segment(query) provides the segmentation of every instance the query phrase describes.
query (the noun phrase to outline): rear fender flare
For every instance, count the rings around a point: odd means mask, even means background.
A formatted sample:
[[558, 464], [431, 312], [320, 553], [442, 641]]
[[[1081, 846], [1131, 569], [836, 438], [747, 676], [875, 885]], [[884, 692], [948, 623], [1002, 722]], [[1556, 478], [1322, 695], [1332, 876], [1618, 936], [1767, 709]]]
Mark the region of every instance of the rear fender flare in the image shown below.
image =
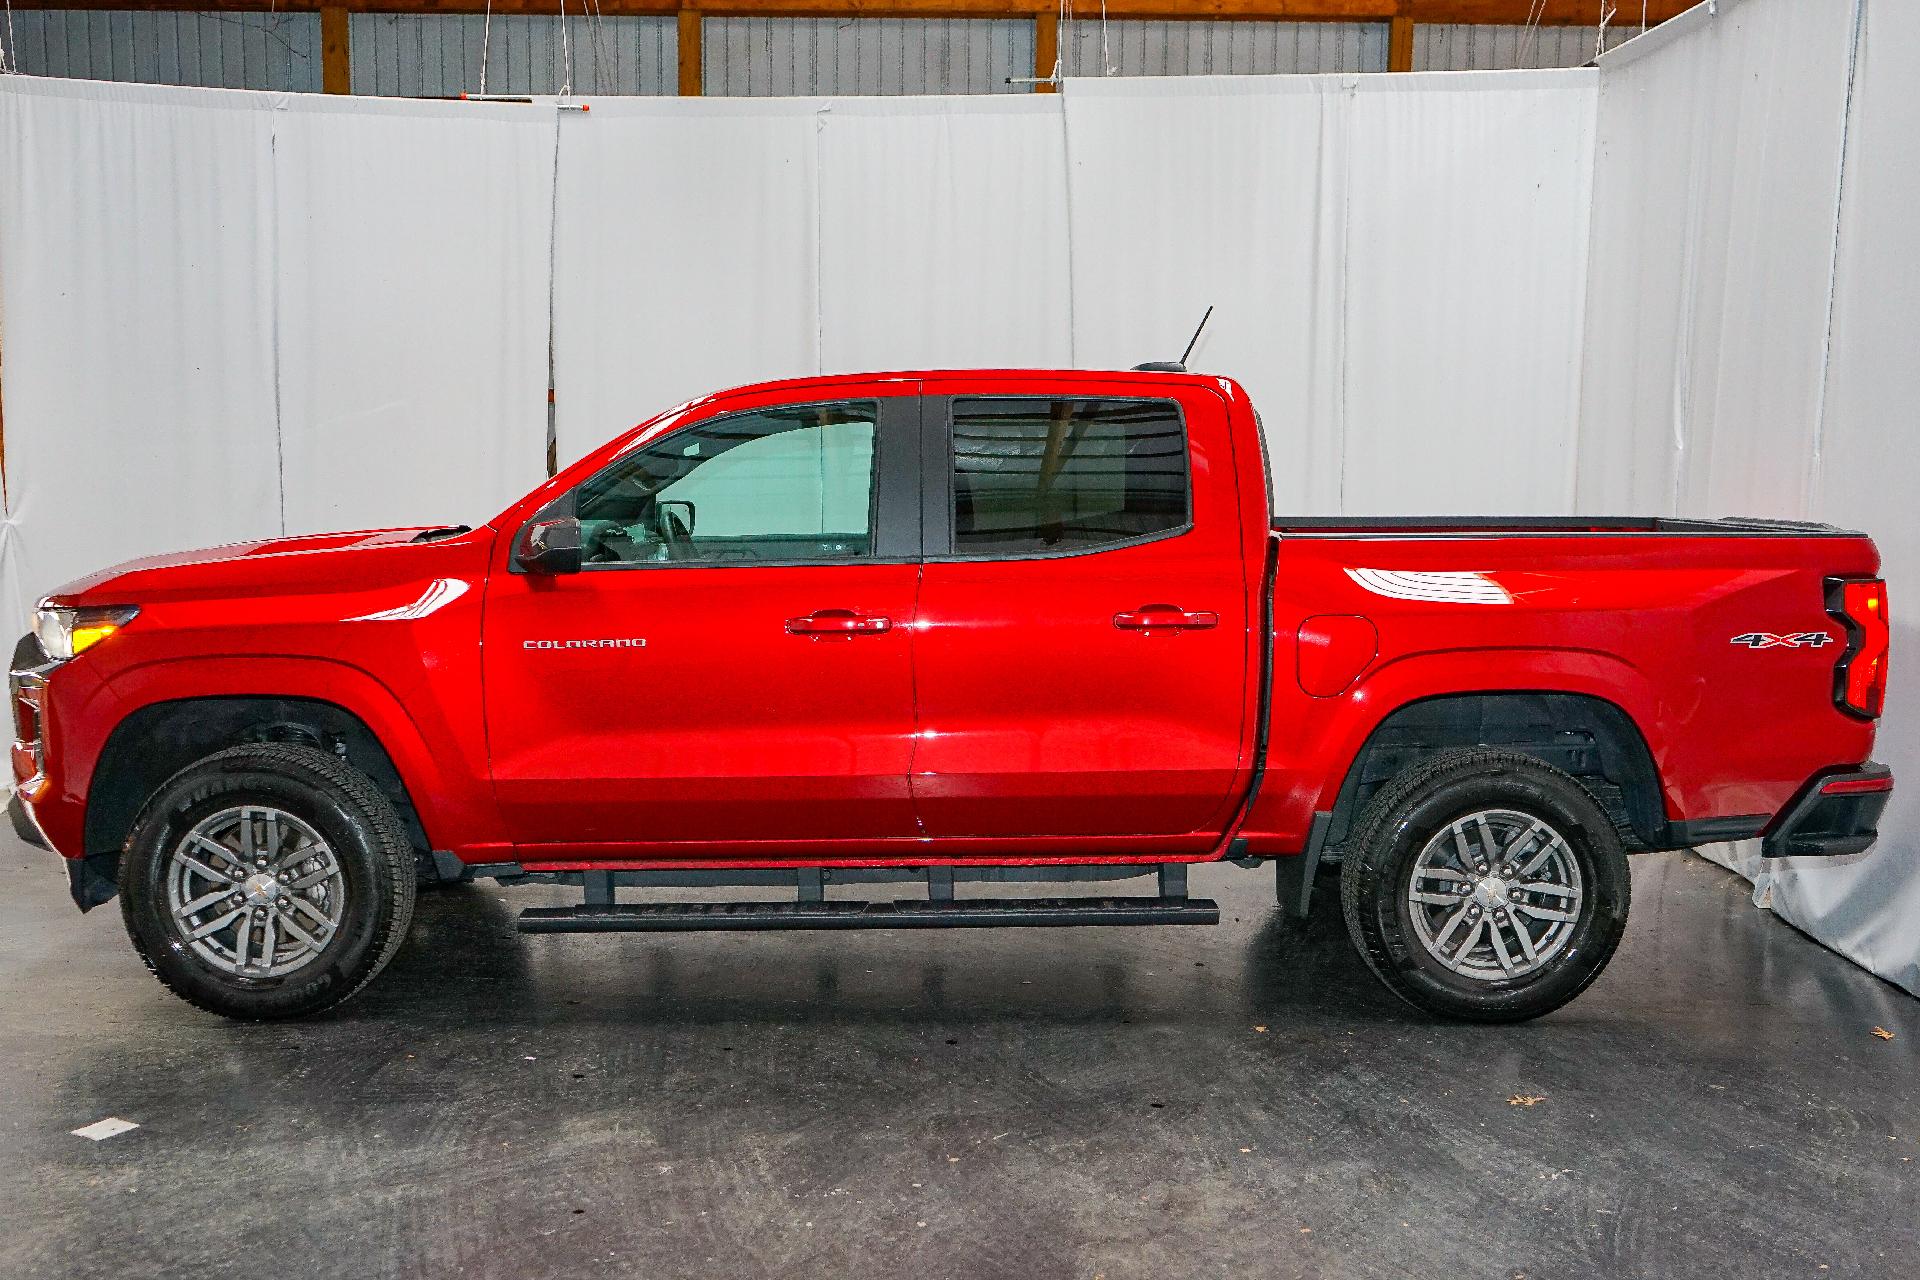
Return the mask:
[[1332, 811], [1365, 746], [1392, 716], [1417, 703], [1450, 696], [1517, 694], [1565, 694], [1591, 698], [1614, 707], [1638, 731], [1649, 752], [1667, 816], [1676, 810], [1666, 783], [1666, 767], [1656, 740], [1646, 736], [1645, 725], [1676, 722], [1681, 710], [1663, 702], [1657, 689], [1634, 666], [1613, 654], [1589, 650], [1527, 648], [1476, 650], [1431, 651], [1396, 658], [1367, 672], [1344, 700], [1348, 707], [1322, 757], [1338, 766], [1326, 770], [1313, 812]]

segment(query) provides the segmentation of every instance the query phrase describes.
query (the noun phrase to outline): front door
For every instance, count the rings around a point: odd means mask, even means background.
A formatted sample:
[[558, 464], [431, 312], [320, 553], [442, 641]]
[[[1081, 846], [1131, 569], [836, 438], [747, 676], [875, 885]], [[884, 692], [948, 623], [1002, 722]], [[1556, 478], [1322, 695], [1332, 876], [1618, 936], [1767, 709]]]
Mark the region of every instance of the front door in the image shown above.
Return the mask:
[[943, 396], [928, 382], [927, 554], [918, 612], [917, 686], [921, 724], [912, 771], [916, 810], [929, 837], [1192, 836], [1195, 849], [1205, 847], [1222, 826], [1247, 749], [1248, 598], [1223, 406], [1203, 388], [1163, 397], [1076, 399], [1053, 395]]
[[[512, 837], [526, 855], [535, 846], [572, 846], [579, 856], [619, 856], [623, 847], [699, 842], [699, 855], [805, 853], [806, 841], [912, 835], [914, 823], [906, 779], [914, 727], [910, 645], [917, 580], [918, 510], [912, 499], [918, 408], [910, 383], [827, 402], [716, 412], [624, 455], [541, 515], [572, 514], [581, 522], [585, 566], [578, 574], [543, 577], [499, 570], [491, 577], [484, 626], [486, 702], [496, 793]], [[750, 842], [799, 842], [792, 847], [739, 848]], [[900, 468], [907, 484], [884, 482]]]

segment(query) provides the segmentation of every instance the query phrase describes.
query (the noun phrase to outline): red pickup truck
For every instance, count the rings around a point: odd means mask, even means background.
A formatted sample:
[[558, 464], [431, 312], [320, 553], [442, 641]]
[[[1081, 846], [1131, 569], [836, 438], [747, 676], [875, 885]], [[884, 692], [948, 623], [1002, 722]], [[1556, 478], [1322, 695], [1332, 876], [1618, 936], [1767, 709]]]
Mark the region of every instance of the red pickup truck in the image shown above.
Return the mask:
[[[1304, 913], [1318, 865], [1338, 860], [1345, 921], [1370, 968], [1423, 1010], [1492, 1022], [1535, 1017], [1578, 995], [1610, 959], [1629, 909], [1626, 853], [1759, 836], [1768, 855], [1840, 854], [1866, 848], [1893, 781], [1870, 757], [1887, 674], [1887, 601], [1870, 539], [1824, 526], [1743, 520], [1579, 519], [1273, 520], [1260, 419], [1236, 382], [1182, 372], [968, 371], [811, 378], [735, 389], [673, 409], [584, 458], [484, 525], [286, 538], [141, 559], [69, 584], [46, 599], [13, 661], [15, 827], [63, 857], [82, 910], [119, 894], [132, 944], [162, 982], [193, 1004], [242, 1019], [308, 1014], [350, 997], [402, 944], [420, 882], [477, 877], [580, 885], [581, 904], [524, 911], [526, 931], [1217, 923], [1217, 905], [1186, 894], [1189, 863], [1274, 864], [1282, 904]], [[780, 901], [644, 901], [636, 889], [780, 886]], [[995, 896], [992, 886], [1031, 880], [1091, 883], [1079, 897]], [[907, 897], [860, 901], [861, 885], [924, 883]], [[1112, 897], [1105, 886], [1154, 876], [1155, 891]]]

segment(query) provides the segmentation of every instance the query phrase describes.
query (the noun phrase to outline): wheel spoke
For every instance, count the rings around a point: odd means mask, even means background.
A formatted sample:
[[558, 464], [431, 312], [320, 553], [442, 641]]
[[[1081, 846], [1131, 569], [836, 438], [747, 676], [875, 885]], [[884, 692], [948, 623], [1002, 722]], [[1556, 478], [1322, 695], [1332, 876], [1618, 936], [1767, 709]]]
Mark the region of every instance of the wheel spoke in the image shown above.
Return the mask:
[[338, 872], [338, 865], [330, 851], [323, 851], [320, 856], [324, 865], [318, 870], [289, 882], [287, 888], [296, 891], [303, 890], [322, 883]]
[[272, 969], [277, 948], [276, 921], [279, 913], [270, 907], [263, 911], [263, 934], [261, 942], [260, 963], [263, 968]]
[[328, 854], [327, 846], [307, 841], [301, 834], [295, 833], [285, 838], [285, 848], [270, 861], [271, 868], [275, 870], [282, 869], [314, 855], [317, 851]]
[[251, 907], [244, 910], [244, 917], [236, 931], [235, 958], [236, 967], [243, 970], [248, 966], [248, 949], [250, 944], [254, 913]]
[[1484, 916], [1475, 920], [1465, 939], [1454, 951], [1451, 958], [1445, 961], [1449, 967], [1457, 971], [1463, 966], [1471, 952], [1478, 944], [1488, 922]]
[[1506, 947], [1498, 920], [1488, 920], [1488, 932], [1496, 958], [1503, 972], [1510, 977], [1515, 971], [1513, 961]]
[[1557, 851], [1565, 850], [1564, 842], [1556, 835], [1551, 835], [1548, 840], [1529, 862], [1522, 866], [1516, 874], [1516, 878], [1525, 878], [1533, 875], [1544, 862]]
[[229, 886], [237, 883], [237, 878], [224, 872], [218, 871], [208, 864], [182, 852], [175, 855], [177, 862], [205, 878]]
[[292, 907], [306, 913], [320, 929], [322, 938], [330, 938], [335, 928], [335, 923], [331, 920], [306, 898], [299, 896], [295, 896], [290, 899]]
[[1499, 843], [1494, 836], [1486, 813], [1474, 815], [1480, 835], [1480, 845], [1482, 852], [1481, 860], [1491, 866], [1495, 865], [1500, 851]]
[[1446, 943], [1460, 924], [1468, 918], [1471, 909], [1470, 904], [1462, 903], [1454, 913], [1449, 917], [1440, 933], [1435, 937], [1433, 946], [1437, 952], [1444, 952]]
[[1516, 915], [1510, 915], [1510, 922], [1525, 958], [1530, 966], [1538, 964], [1539, 956], [1537, 947], [1524, 922]]
[[1464, 821], [1455, 824], [1451, 829], [1456, 853], [1464, 872], [1471, 878], [1475, 868], [1475, 862], [1468, 849], [1466, 838]]
[[1441, 906], [1454, 905], [1460, 903], [1461, 899], [1460, 895], [1451, 893], [1445, 894], [1420, 891], [1412, 891], [1409, 896], [1412, 901], [1424, 904]]
[[214, 919], [199, 925], [188, 933], [189, 940], [200, 940], [217, 931], [243, 914], [242, 909], [237, 908]]
[[256, 855], [256, 836], [250, 809], [243, 806], [239, 812], [238, 830], [239, 836], [239, 853], [249, 861]]
[[1517, 886], [1526, 892], [1548, 894], [1578, 902], [1582, 895], [1578, 889], [1548, 881], [1535, 881], [1521, 884]]
[[1426, 879], [1432, 879], [1455, 883], [1471, 883], [1473, 879], [1471, 875], [1443, 867], [1421, 867], [1416, 870], [1413, 877], [1416, 881]]
[[284, 931], [316, 952], [324, 946], [322, 941], [302, 928], [294, 917], [291, 911], [281, 913], [280, 924]]
[[1566, 923], [1576, 923], [1579, 917], [1575, 914], [1558, 911], [1522, 902], [1513, 905], [1515, 910], [1537, 919]]
[[1501, 861], [1507, 862], [1515, 859], [1534, 836], [1546, 830], [1546, 824], [1536, 818], [1513, 840], [1501, 851]]
[[173, 910], [175, 917], [184, 923], [192, 916], [212, 905], [231, 896], [231, 890], [225, 886]]

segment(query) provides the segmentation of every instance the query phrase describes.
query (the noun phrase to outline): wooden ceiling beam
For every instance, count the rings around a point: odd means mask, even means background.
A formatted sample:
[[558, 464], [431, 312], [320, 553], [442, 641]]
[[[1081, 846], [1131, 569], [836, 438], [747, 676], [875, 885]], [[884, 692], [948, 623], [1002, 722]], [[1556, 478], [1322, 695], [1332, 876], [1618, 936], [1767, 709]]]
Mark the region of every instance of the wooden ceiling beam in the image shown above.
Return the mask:
[[[1524, 25], [1537, 5], [1529, 0], [1107, 0], [1108, 18], [1305, 20], [1310, 21], [1388, 21], [1397, 17], [1417, 23]], [[710, 16], [819, 17], [1028, 17], [1058, 13], [1058, 5], [1040, 0], [599, 0], [603, 15], [674, 15], [685, 11]], [[313, 11], [327, 6], [362, 12], [409, 14], [480, 13], [489, 9], [485, 0], [216, 0], [10, 0], [13, 9], [189, 11]], [[1600, 0], [1547, 0], [1534, 20], [1544, 25], [1598, 25]], [[494, 14], [557, 14], [560, 0], [492, 0]], [[1692, 6], [1691, 0], [1649, 0], [1645, 14], [1648, 22], [1661, 22]], [[1619, 0], [1613, 26], [1638, 26], [1642, 15], [1632, 0]], [[573, 0], [568, 12], [579, 12], [582, 0]]]

